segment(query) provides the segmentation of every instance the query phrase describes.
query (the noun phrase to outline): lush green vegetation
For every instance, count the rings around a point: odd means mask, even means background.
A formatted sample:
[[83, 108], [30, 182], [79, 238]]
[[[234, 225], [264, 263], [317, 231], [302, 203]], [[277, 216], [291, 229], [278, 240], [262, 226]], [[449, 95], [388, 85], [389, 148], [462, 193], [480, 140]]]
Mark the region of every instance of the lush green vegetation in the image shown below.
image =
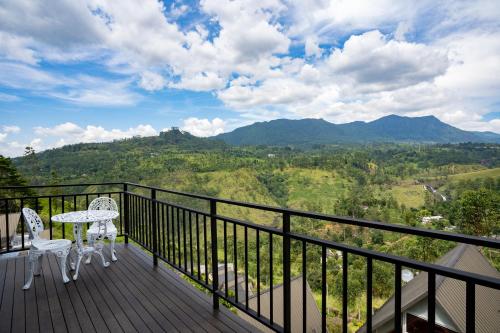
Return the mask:
[[[116, 181], [129, 181], [231, 199], [319, 212], [429, 228], [453, 230], [466, 233], [487, 236], [500, 235], [500, 145], [475, 143], [434, 145], [386, 144], [342, 146], [321, 145], [310, 148], [256, 146], [235, 148], [214, 140], [196, 138], [178, 131], [171, 131], [154, 138], [138, 138], [110, 143], [73, 145], [16, 159], [15, 163], [22, 174], [34, 184]], [[453, 243], [305, 219], [293, 218], [292, 230], [315, 236], [430, 262], [435, 260], [453, 247]], [[350, 325], [353, 330], [364, 322], [365, 274], [365, 259], [349, 255], [349, 311]], [[329, 292], [328, 302], [329, 326], [333, 331], [338, 326], [341, 310], [341, 257], [336, 253], [330, 253], [327, 264]], [[219, 214], [277, 227], [281, 226], [281, 216], [252, 209], [226, 205], [218, 207]], [[374, 269], [374, 287], [375, 307], [379, 307], [393, 292], [393, 267], [376, 262]], [[308, 281], [319, 302], [321, 286], [319, 248], [311, 246], [307, 249]], [[264, 236], [261, 240], [262, 289], [269, 285], [268, 250], [268, 239]], [[292, 243], [292, 275], [301, 275], [301, 244]], [[191, 206], [206, 209], [206, 204], [199, 201], [168, 197]], [[483, 251], [491, 261], [500, 269], [500, 256], [498, 252]], [[239, 262], [243, 262], [242, 229], [237, 228]], [[282, 282], [282, 266], [276, 264], [273, 270], [274, 283]], [[421, 221], [423, 216], [440, 215], [444, 218], [424, 226]], [[277, 239], [274, 243], [275, 264], [281, 260], [281, 242]], [[255, 258], [250, 257], [250, 279], [255, 284]], [[249, 252], [255, 253], [255, 234], [249, 233]], [[424, 185], [432, 186], [437, 192], [432, 194]]]

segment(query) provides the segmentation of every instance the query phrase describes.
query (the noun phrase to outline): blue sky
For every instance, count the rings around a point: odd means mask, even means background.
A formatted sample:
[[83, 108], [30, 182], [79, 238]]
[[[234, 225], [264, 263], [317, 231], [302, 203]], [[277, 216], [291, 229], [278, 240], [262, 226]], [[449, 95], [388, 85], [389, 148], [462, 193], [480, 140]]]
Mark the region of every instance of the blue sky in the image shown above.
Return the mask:
[[178, 126], [198, 136], [210, 136], [254, 122], [280, 118], [320, 118], [340, 123], [358, 120], [370, 121], [389, 114], [412, 116], [434, 115], [446, 122], [463, 129], [500, 132], [500, 3], [496, 1], [374, 1], [240, 0], [164, 1], [101, 0], [44, 2], [19, 0], [2, 2], [0, 8], [0, 155], [15, 156], [22, 155], [25, 145], [32, 145], [37, 151], [77, 142], [99, 142], [139, 135], [154, 135], [166, 128]]

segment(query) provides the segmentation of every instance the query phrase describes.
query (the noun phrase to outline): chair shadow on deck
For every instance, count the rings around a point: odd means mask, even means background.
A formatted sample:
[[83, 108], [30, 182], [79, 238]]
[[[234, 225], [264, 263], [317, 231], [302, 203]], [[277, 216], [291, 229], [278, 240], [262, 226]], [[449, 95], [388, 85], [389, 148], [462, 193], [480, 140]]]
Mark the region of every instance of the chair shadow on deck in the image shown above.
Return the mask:
[[0, 332], [51, 332], [56, 331], [67, 332], [116, 332], [120, 331], [135, 332], [165, 332], [255, 332], [257, 329], [222, 306], [218, 311], [212, 308], [211, 298], [194, 287], [161, 264], [154, 267], [150, 256], [134, 245], [117, 244], [116, 249], [119, 260], [106, 269], [96, 261], [81, 268], [79, 280], [63, 284], [60, 278], [59, 264], [56, 257], [52, 255], [45, 256], [41, 275], [34, 278], [32, 288], [26, 291], [22, 290], [28, 270], [28, 261], [25, 255], [5, 258], [0, 257]]

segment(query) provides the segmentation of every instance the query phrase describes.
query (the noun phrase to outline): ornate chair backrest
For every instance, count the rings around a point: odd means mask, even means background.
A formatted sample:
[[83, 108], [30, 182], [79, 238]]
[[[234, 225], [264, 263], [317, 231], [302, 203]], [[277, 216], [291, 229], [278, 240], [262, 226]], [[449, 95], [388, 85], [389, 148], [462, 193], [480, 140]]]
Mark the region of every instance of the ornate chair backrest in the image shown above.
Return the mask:
[[94, 199], [89, 205], [88, 210], [107, 210], [118, 211], [118, 208], [116, 203], [112, 198], [106, 197], [101, 197]]
[[29, 208], [23, 208], [22, 210], [22, 214], [24, 218], [26, 225], [30, 235], [30, 239], [37, 239], [39, 238], [39, 234], [44, 230], [44, 226], [42, 221], [38, 214], [33, 210]]
[[[89, 204], [88, 210], [105, 210], [118, 211], [118, 208], [116, 203], [112, 198], [106, 197], [99, 197], [95, 199]], [[92, 227], [99, 227], [100, 231], [101, 232], [105, 230], [106, 230], [104, 226], [96, 222], [92, 224]], [[108, 220], [105, 224], [109, 226], [108, 228], [113, 224], [112, 220]]]

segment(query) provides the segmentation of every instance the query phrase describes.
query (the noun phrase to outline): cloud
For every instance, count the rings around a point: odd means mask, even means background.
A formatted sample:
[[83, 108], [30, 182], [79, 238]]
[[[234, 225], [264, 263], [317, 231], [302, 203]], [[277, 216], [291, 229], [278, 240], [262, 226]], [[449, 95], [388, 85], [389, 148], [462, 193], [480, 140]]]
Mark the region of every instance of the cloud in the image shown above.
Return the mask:
[[207, 119], [200, 119], [195, 117], [191, 117], [184, 120], [184, 123], [182, 127], [182, 130], [186, 131], [196, 136], [203, 137], [213, 136], [224, 132], [224, 129], [226, 125], [225, 121], [219, 118], [215, 118], [211, 121]]
[[19, 97], [14, 95], [8, 94], [7, 94], [0, 92], [0, 102], [12, 102], [19, 101], [20, 99]]
[[35, 127], [34, 130], [35, 134], [47, 137], [54, 137], [60, 140], [63, 139], [64, 144], [76, 143], [103, 142], [126, 138], [130, 138], [136, 136], [153, 136], [159, 133], [150, 125], [139, 125], [135, 127], [132, 127], [127, 130], [114, 129], [108, 130], [101, 126], [89, 125], [84, 128], [70, 122], [66, 122], [52, 127]]
[[7, 136], [7, 133], [0, 133], [0, 142], [3, 142]]
[[154, 91], [163, 89], [166, 85], [166, 80], [159, 74], [150, 71], [146, 71], [141, 74], [140, 82], [139, 80], [139, 86], [146, 90], [150, 91]]
[[357, 84], [366, 84], [377, 90], [399, 88], [430, 80], [444, 73], [448, 66], [447, 55], [438, 49], [419, 44], [393, 40], [389, 40], [378, 29], [359, 35], [351, 36], [345, 43], [343, 49], [335, 49], [328, 60], [329, 67], [336, 73], [343, 74], [355, 80]]
[[21, 129], [20, 127], [13, 125], [6, 125], [2, 127], [4, 132], [9, 133], [19, 133]]
[[[112, 106], [135, 105], [141, 101], [144, 91], [160, 94], [172, 89], [210, 92], [238, 115], [241, 120], [275, 117], [323, 117], [332, 121], [369, 120], [390, 113], [410, 115], [434, 114], [462, 128], [495, 128], [495, 123], [482, 121], [482, 115], [494, 111], [498, 104], [500, 36], [498, 5], [495, 1], [484, 0], [469, 2], [443, 0], [401, 1], [289, 0], [201, 0], [198, 6], [187, 6], [178, 1], [166, 6], [164, 2], [154, 0], [134, 1], [91, 0], [84, 2], [53, 1], [49, 5], [25, 0], [1, 3], [0, 15], [0, 86], [73, 104], [92, 106]], [[98, 73], [90, 76], [77, 67], [88, 63], [94, 65]], [[17, 102], [17, 96], [0, 92], [0, 101]], [[77, 73], [64, 74], [65, 65], [74, 65]], [[456, 116], [461, 112], [470, 115], [474, 122]]]

